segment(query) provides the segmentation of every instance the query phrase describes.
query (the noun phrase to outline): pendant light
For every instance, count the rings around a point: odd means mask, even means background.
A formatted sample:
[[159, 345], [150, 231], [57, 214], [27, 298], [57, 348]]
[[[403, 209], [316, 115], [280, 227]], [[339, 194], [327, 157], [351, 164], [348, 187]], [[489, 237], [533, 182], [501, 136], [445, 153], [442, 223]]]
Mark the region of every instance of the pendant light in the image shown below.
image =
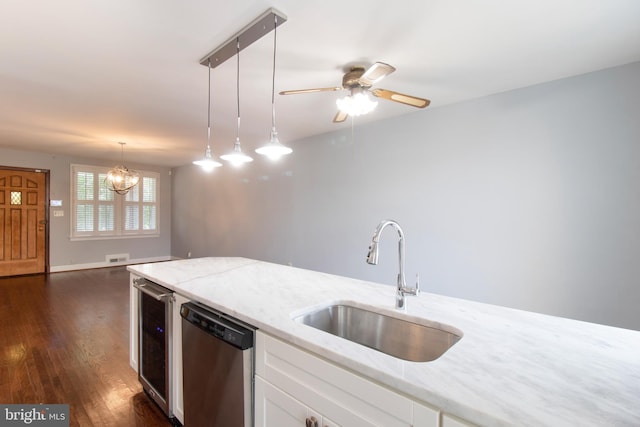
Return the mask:
[[221, 156], [221, 159], [229, 162], [234, 166], [239, 166], [245, 163], [253, 161], [253, 158], [242, 152], [239, 135], [240, 129], [240, 105], [239, 82], [240, 63], [239, 59], [240, 49], [240, 45], [239, 38], [237, 38], [237, 49], [236, 53], [237, 57], [237, 96], [237, 132], [236, 139], [233, 150], [226, 154]]
[[[115, 166], [107, 172], [107, 176], [104, 181], [105, 187], [109, 190], [117, 193], [123, 195], [125, 194], [139, 182], [139, 173], [133, 170], [129, 170], [125, 165], [121, 164]], [[121, 146], [121, 160], [124, 164], [124, 148], [125, 142], [118, 142]]]
[[207, 172], [210, 172], [217, 167], [223, 166], [223, 165], [212, 157], [210, 144], [211, 128], [210, 122], [211, 112], [211, 65], [209, 60], [208, 69], [208, 111], [207, 134], [207, 146], [205, 150], [204, 158], [192, 162], [197, 165]]
[[273, 58], [272, 81], [272, 125], [269, 142], [255, 150], [259, 154], [264, 155], [273, 160], [277, 160], [282, 156], [292, 153], [292, 149], [280, 143], [275, 123], [275, 79], [276, 59], [276, 55], [278, 16], [274, 14], [274, 37]]

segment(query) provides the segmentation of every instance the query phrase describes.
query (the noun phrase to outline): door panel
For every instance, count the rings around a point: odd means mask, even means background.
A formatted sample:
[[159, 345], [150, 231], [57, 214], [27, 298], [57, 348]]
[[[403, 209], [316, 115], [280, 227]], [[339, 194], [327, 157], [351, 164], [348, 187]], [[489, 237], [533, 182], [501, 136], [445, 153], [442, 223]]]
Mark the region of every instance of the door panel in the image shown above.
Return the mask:
[[40, 273], [45, 272], [46, 262], [46, 204], [47, 200], [46, 173], [32, 171], [5, 169], [0, 169], [0, 276]]

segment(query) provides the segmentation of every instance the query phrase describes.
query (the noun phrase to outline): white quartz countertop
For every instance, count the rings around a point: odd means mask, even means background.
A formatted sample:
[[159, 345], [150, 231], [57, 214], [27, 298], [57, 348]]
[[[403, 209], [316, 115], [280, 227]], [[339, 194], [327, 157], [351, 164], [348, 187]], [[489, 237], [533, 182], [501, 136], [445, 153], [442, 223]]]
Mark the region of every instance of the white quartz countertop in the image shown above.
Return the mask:
[[[224, 312], [273, 335], [417, 399], [431, 404], [449, 413], [483, 426], [640, 426], [640, 332], [555, 317], [425, 293], [408, 297], [408, 310], [404, 314], [394, 309], [395, 287], [243, 258], [198, 258], [193, 259], [129, 266], [130, 271], [171, 289], [187, 297]], [[464, 337], [436, 361], [422, 363], [403, 361], [291, 320], [295, 315], [335, 302], [344, 302], [371, 307], [391, 315], [417, 317], [453, 326], [464, 333]]]

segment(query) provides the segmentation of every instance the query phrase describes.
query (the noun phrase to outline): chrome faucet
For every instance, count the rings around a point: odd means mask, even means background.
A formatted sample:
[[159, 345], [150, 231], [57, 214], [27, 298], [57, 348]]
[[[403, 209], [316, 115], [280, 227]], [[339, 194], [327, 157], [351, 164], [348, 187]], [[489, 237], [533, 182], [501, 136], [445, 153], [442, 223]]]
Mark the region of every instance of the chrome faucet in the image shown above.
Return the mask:
[[379, 252], [378, 246], [381, 232], [388, 226], [392, 226], [398, 232], [399, 238], [398, 248], [399, 254], [399, 272], [397, 278], [397, 285], [396, 302], [395, 307], [399, 309], [406, 309], [405, 295], [419, 295], [419, 280], [417, 276], [416, 280], [416, 284], [414, 288], [407, 288], [404, 273], [404, 234], [401, 227], [396, 221], [390, 220], [384, 220], [377, 225], [372, 239], [372, 243], [369, 247], [369, 251], [367, 257], [367, 263], [373, 265], [377, 265], [378, 262]]

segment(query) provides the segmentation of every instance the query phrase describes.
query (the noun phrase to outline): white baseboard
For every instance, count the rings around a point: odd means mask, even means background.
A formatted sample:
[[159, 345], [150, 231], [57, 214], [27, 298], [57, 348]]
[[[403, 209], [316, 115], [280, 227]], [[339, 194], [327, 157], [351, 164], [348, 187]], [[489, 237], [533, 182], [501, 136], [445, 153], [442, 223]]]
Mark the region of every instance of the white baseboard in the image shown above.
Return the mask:
[[165, 261], [173, 260], [174, 258], [170, 256], [162, 256], [158, 257], [135, 259], [131, 259], [121, 262], [108, 262], [104, 261], [100, 262], [79, 264], [64, 265], [54, 266], [50, 266], [50, 273], [58, 272], [78, 270], [99, 268], [146, 263]]

